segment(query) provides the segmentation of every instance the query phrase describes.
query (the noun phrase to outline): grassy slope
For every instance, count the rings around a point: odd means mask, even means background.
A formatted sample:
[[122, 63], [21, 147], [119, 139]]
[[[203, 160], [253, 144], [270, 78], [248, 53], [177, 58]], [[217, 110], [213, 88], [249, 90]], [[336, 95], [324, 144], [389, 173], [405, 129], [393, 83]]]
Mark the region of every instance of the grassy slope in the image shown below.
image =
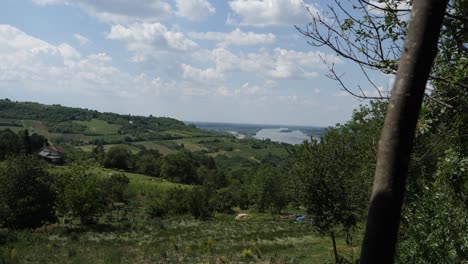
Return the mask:
[[87, 134], [98, 135], [113, 135], [117, 134], [121, 126], [119, 125], [114, 124], [110, 124], [103, 120], [93, 119], [90, 121], [73, 121], [76, 123], [83, 125], [87, 127], [87, 131], [86, 132]]
[[[110, 227], [101, 227], [99, 233], [92, 229], [67, 229], [61, 228], [46, 234], [19, 233], [17, 242], [9, 243], [9, 248], [15, 248], [17, 260], [21, 263], [174, 263], [245, 263], [251, 261], [257, 263], [331, 263], [333, 259], [330, 240], [315, 233], [307, 223], [295, 224], [291, 222], [274, 222], [267, 214], [253, 214], [252, 220], [241, 222], [235, 221], [233, 216], [221, 214], [211, 221], [200, 221], [185, 217], [145, 223], [131, 221]], [[338, 239], [338, 248], [341, 253], [353, 254], [357, 249], [344, 246], [344, 241]], [[251, 258], [241, 259], [241, 252], [249, 248], [252, 252]]]
[[[28, 231], [7, 233], [11, 242], [0, 247], [0, 253], [8, 259], [13, 259], [12, 263], [223, 263], [244, 263], [248, 262], [263, 263], [327, 263], [333, 260], [330, 240], [314, 232], [311, 226], [307, 222], [297, 224], [290, 221], [283, 222], [273, 221], [271, 215], [251, 212], [252, 219], [240, 222], [233, 219], [235, 215], [217, 214], [212, 221], [201, 221], [185, 216], [162, 220], [145, 221], [138, 215], [130, 215], [128, 219], [117, 223], [85, 228], [61, 226], [49, 227], [47, 234], [40, 231], [33, 233]], [[170, 188], [183, 185], [166, 182], [160, 179], [131, 173], [125, 173], [130, 179], [130, 187], [132, 191], [142, 193], [153, 190], [163, 191]], [[345, 255], [357, 252], [357, 248], [346, 247], [342, 239], [338, 239], [338, 250]], [[114, 170], [95, 168], [103, 178], [112, 173], [122, 173]], [[248, 258], [241, 258], [243, 250], [252, 250], [252, 256]], [[55, 167], [56, 170], [61, 170], [65, 167]]]

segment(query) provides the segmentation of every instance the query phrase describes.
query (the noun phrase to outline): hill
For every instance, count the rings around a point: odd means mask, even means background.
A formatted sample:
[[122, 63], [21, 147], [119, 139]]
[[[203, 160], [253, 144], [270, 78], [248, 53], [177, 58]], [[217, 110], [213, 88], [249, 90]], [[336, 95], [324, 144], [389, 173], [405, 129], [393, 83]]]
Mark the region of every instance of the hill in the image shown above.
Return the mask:
[[59, 105], [46, 105], [33, 102], [16, 102], [6, 99], [0, 99], [0, 130], [9, 129], [16, 131], [27, 129], [31, 133], [36, 133], [47, 138], [52, 145], [59, 145], [72, 146], [76, 149], [91, 152], [94, 146], [98, 144], [103, 144], [106, 151], [113, 146], [124, 146], [135, 154], [144, 149], [152, 149], [157, 150], [164, 155], [172, 154], [183, 149], [193, 152], [197, 152], [214, 158], [221, 166], [230, 167], [238, 167], [258, 163], [262, 161], [283, 158], [287, 155], [287, 144], [277, 143], [268, 140], [244, 139], [237, 139], [229, 134], [199, 129], [193, 124], [188, 124], [172, 118], [164, 117], [123, 115], [114, 113], [102, 113], [95, 110], [67, 107]]

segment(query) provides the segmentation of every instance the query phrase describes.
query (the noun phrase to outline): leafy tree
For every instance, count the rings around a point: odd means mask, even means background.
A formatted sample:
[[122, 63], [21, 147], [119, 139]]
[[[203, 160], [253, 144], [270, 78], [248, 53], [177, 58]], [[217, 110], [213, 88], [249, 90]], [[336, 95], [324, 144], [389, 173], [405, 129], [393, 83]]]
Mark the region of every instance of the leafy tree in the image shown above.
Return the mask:
[[0, 149], [3, 151], [0, 151], [0, 160], [1, 160], [5, 159], [8, 155], [17, 154], [20, 152], [20, 148], [21, 146], [19, 143], [19, 139], [17, 135], [12, 130], [8, 129], [1, 131], [0, 132]]
[[255, 204], [258, 210], [263, 211], [268, 209], [271, 213], [276, 212], [280, 214], [282, 209], [288, 205], [290, 201], [290, 195], [288, 189], [286, 185], [287, 179], [285, 178], [287, 174], [280, 173], [280, 171], [276, 168], [268, 166], [262, 166], [257, 172], [255, 176], [254, 184], [254, 188]]
[[93, 146], [92, 152], [97, 156], [98, 160], [103, 160], [105, 156], [105, 151], [104, 146], [102, 141], [98, 141], [96, 145]]
[[66, 173], [65, 171], [62, 195], [61, 199], [63, 199], [62, 203], [64, 207], [63, 209], [72, 213], [75, 217], [79, 217], [81, 225], [84, 225], [90, 223], [91, 219], [94, 215], [103, 211], [107, 208], [108, 203], [103, 195], [101, 188], [101, 182], [95, 172], [94, 172], [82, 165], [74, 164]]
[[35, 228], [56, 220], [55, 209], [56, 196], [53, 190], [53, 183], [44, 163], [34, 157], [20, 155], [22, 156], [10, 157], [0, 167], [0, 224], [6, 227], [21, 229], [24, 228]]
[[127, 170], [133, 168], [133, 155], [126, 147], [116, 146], [112, 146], [108, 151], [105, 156], [104, 160], [103, 165], [108, 168], [113, 168]]
[[[443, 1], [412, 1], [386, 0], [375, 2], [363, 0], [345, 2], [334, 1], [323, 14], [313, 14], [313, 21], [304, 29], [299, 30], [310, 38], [310, 44], [317, 46], [326, 46], [342, 57], [357, 64], [368, 78], [368, 70], [374, 70], [394, 74], [399, 70], [404, 77], [394, 82], [399, 85], [391, 94], [396, 98], [391, 103], [393, 111], [390, 115], [386, 135], [380, 142], [402, 142], [396, 149], [391, 149], [392, 144], [387, 145], [381, 155], [387, 157], [393, 156], [386, 161], [402, 162], [388, 165], [385, 161], [380, 168], [386, 168], [392, 176], [397, 170], [400, 176], [378, 186], [393, 186], [381, 197], [396, 194], [397, 198], [389, 199], [401, 203], [406, 169], [409, 162], [409, 184], [404, 205], [412, 209], [424, 196], [429, 205], [429, 200], [437, 197], [424, 194], [427, 187], [432, 185], [439, 165], [436, 161], [448, 149], [455, 149], [463, 156], [467, 155], [466, 131], [468, 87], [467, 56], [467, 2], [459, 0]], [[409, 249], [407, 242], [415, 243], [412, 248], [429, 248], [429, 244], [420, 239], [411, 239], [421, 234], [410, 232], [409, 221], [403, 221], [402, 228], [408, 233], [400, 234], [402, 241], [401, 245], [407, 245], [400, 250]], [[392, 230], [391, 240], [388, 236], [381, 243], [369, 242], [368, 245], [381, 245], [384, 251], [393, 249], [398, 223], [394, 222], [382, 228], [375, 224], [375, 234]], [[339, 82], [343, 89], [357, 97], [366, 99], [373, 98], [361, 90], [355, 91], [336, 69], [333, 65], [329, 65], [330, 76]], [[429, 92], [425, 94], [422, 116], [418, 121], [417, 127], [416, 144], [411, 162], [409, 159], [409, 151], [412, 145], [413, 131], [427, 78], [432, 84]], [[413, 28], [407, 26], [410, 11], [418, 11]], [[388, 217], [387, 209], [380, 222], [398, 220], [400, 217]], [[395, 215], [399, 214], [399, 206], [384, 205], [373, 208], [394, 208]], [[366, 251], [382, 259], [382, 253], [374, 248]], [[381, 94], [374, 82], [368, 79], [380, 94], [376, 98], [386, 98], [387, 94]], [[417, 210], [428, 213], [424, 218], [431, 219], [430, 210]], [[406, 37], [407, 45], [403, 48], [403, 41], [407, 33], [411, 33]], [[391, 261], [392, 256], [383, 256], [387, 261]], [[400, 56], [411, 60], [400, 61]], [[404, 210], [403, 214], [410, 214], [409, 210]], [[379, 170], [379, 175], [385, 174], [383, 170]], [[376, 182], [384, 183], [380, 177]], [[440, 22], [443, 26], [439, 35]], [[438, 41], [437, 50], [434, 44]], [[448, 9], [444, 8], [448, 1]], [[418, 81], [410, 84], [410, 80]], [[410, 262], [418, 262], [415, 258]], [[417, 47], [424, 45], [424, 49]], [[446, 177], [445, 181], [452, 181]]]
[[112, 205], [115, 203], [126, 203], [129, 198], [128, 186], [130, 182], [129, 178], [124, 174], [113, 174], [109, 177], [104, 179], [100, 182], [100, 188], [105, 200], [107, 204]]
[[171, 154], [164, 157], [161, 167], [161, 176], [165, 178], [173, 180], [176, 182], [191, 184], [192, 183], [197, 183], [196, 170], [196, 164], [190, 152], [182, 151], [175, 154]]
[[357, 151], [353, 138], [354, 134], [345, 128], [328, 129], [318, 141], [305, 142], [291, 151], [293, 162], [292, 173], [297, 174], [302, 191], [301, 197], [314, 226], [320, 233], [331, 236], [336, 262], [340, 261], [336, 249], [335, 234], [338, 227], [343, 226], [346, 232], [351, 231], [363, 217], [366, 208], [368, 188], [367, 181], [361, 176], [361, 169], [355, 159]]
[[139, 173], [147, 175], [156, 176], [160, 176], [160, 172], [161, 166], [162, 160], [161, 162], [162, 155], [156, 150], [143, 150], [145, 151], [141, 151], [137, 158], [136, 165], [136, 171]]
[[411, 202], [404, 208], [398, 255], [399, 261], [403, 263], [464, 263], [468, 257], [468, 244], [466, 240], [466, 225], [468, 221], [468, 158], [453, 149], [449, 149], [440, 159], [435, 174], [435, 179], [429, 182], [424, 182], [424, 188], [411, 198]]
[[204, 220], [212, 218], [214, 212], [214, 208], [210, 204], [209, 200], [210, 198], [209, 194], [210, 194], [208, 190], [201, 187], [194, 187], [190, 192], [189, 211], [191, 215], [195, 218]]

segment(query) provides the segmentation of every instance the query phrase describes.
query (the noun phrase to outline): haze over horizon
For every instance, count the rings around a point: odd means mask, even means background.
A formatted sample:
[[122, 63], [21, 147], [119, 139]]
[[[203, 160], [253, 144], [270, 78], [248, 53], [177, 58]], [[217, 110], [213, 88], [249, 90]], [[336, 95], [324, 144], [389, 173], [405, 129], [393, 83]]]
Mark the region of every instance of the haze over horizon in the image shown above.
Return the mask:
[[[0, 6], [0, 97], [17, 101], [29, 101], [92, 109], [123, 114], [165, 116], [187, 121], [208, 122], [318, 126], [329, 126], [349, 119], [353, 109], [362, 103], [341, 90], [336, 82], [326, 78], [327, 69], [321, 59], [334, 64], [351, 86], [359, 85], [370, 94], [372, 89], [365, 78], [356, 77], [360, 69], [324, 49], [317, 49], [307, 44], [307, 39], [294, 29], [293, 25], [304, 26], [311, 20], [304, 7], [320, 12], [326, 4], [326, 1], [272, 0], [237, 0], [225, 1], [191, 0], [112, 1], [64, 0], [6, 0]], [[390, 76], [374, 73], [370, 77], [383, 89], [388, 87]]]

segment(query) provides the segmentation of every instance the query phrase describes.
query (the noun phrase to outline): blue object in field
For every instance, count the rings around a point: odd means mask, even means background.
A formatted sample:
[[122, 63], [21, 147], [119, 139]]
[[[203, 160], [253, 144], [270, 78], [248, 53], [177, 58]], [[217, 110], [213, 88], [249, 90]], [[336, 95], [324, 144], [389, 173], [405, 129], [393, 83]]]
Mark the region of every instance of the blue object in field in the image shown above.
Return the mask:
[[305, 216], [299, 216], [296, 218], [296, 222], [301, 222], [305, 220]]

